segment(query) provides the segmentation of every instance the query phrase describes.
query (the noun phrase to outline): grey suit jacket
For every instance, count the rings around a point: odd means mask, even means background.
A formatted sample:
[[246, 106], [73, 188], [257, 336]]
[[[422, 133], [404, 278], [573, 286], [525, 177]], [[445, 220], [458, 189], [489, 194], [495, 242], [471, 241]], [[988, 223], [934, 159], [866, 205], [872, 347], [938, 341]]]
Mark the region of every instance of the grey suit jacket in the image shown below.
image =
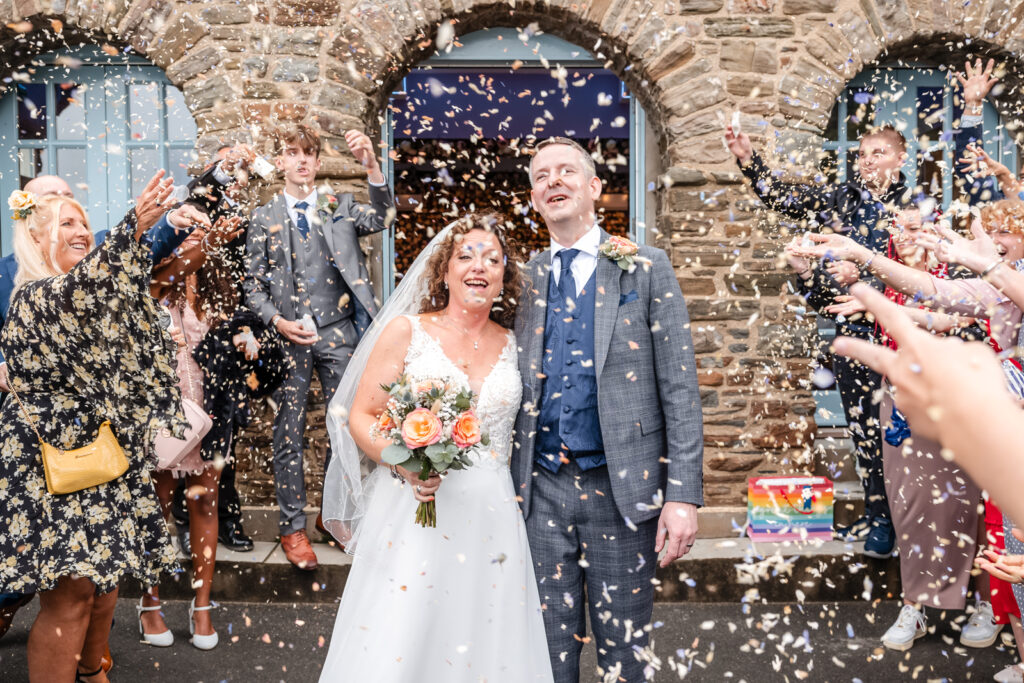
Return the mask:
[[[596, 274], [595, 347], [599, 414], [614, 503], [623, 517], [639, 522], [658, 516], [663, 500], [703, 505], [703, 433], [701, 405], [688, 314], [675, 273], [664, 250], [642, 246], [638, 254], [650, 264], [639, 263], [631, 274], [603, 256], [599, 257]], [[542, 358], [551, 251], [545, 250], [530, 261], [515, 324], [523, 389], [523, 405], [517, 418], [511, 468], [524, 515], [529, 516], [534, 464], [534, 444], [543, 385]], [[609, 236], [602, 230], [602, 241]]]
[[[253, 214], [247, 234], [248, 276], [244, 283], [247, 304], [267, 326], [277, 313], [289, 320], [294, 320], [297, 301], [289, 226], [291, 222], [283, 193], [278, 193], [271, 202], [258, 208]], [[320, 216], [324, 235], [335, 265], [361, 307], [371, 319], [379, 311], [363, 256], [357, 238], [387, 229], [393, 219], [394, 201], [389, 188], [371, 186], [369, 187], [371, 204], [358, 204], [350, 193], [338, 195], [339, 204], [332, 217], [322, 210]]]

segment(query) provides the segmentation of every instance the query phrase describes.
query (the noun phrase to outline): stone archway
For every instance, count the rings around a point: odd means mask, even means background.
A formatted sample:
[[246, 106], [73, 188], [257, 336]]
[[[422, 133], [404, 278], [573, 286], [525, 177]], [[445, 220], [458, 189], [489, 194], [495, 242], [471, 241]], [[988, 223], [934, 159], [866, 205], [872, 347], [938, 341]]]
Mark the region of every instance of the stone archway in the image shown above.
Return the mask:
[[[178, 0], [132, 0], [104, 5], [27, 0], [0, 6], [0, 47], [14, 64], [0, 66], [1, 76], [28, 65], [34, 54], [84, 42], [130, 46], [159, 66], [184, 93], [200, 131], [197, 147], [203, 157], [224, 141], [251, 140], [255, 127], [278, 121], [307, 120], [319, 125], [327, 140], [323, 174], [341, 187], [362, 193], [361, 169], [348, 156], [340, 137], [350, 127], [377, 129], [382, 103], [403, 71], [432, 51], [441, 22], [453, 22], [456, 35], [488, 26], [537, 27], [600, 54], [643, 103], [656, 132], [663, 172], [657, 188], [657, 243], [671, 255], [690, 308], [705, 412], [707, 502], [711, 505], [738, 505], [743, 499], [746, 475], [755, 470], [811, 466], [800, 454], [814, 432], [813, 409], [807, 378], [806, 340], [784, 294], [788, 275], [777, 264], [778, 239], [768, 230], [721, 142], [721, 118], [739, 110], [745, 128], [762, 139], [809, 146], [819, 139], [833, 101], [847, 80], [886, 51], [916, 44], [933, 44], [940, 52], [966, 39], [1000, 53], [1017, 49], [1024, 6], [1004, 0], [967, 4], [901, 0], [548, 0], [511, 3], [492, 0], [280, 0], [247, 4], [215, 0], [201, 4]], [[315, 431], [313, 451], [323, 451], [323, 435]]]

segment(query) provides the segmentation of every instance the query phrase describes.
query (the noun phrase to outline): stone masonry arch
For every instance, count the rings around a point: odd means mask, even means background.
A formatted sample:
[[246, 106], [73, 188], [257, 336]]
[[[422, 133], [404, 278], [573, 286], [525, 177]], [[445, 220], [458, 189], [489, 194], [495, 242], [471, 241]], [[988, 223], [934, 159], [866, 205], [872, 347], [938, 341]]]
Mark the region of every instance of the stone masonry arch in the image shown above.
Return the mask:
[[[807, 446], [815, 432], [807, 364], [813, 334], [802, 325], [787, 294], [788, 275], [776, 257], [782, 243], [740, 179], [721, 138], [722, 122], [739, 110], [745, 130], [757, 135], [757, 145], [814, 148], [843, 85], [865, 66], [887, 56], [918, 58], [923, 51], [936, 61], [977, 51], [1002, 55], [1021, 52], [1024, 5], [1008, 0], [962, 3], [921, 0], [411, 0], [206, 0], [121, 0], [101, 4], [92, 0], [18, 0], [0, 5], [0, 79], [30, 67], [33, 56], [83, 41], [132, 48], [159, 66], [183, 93], [200, 130], [196, 148], [203, 159], [223, 142], [248, 141], [273, 122], [308, 121], [325, 134], [324, 174], [337, 186], [365, 192], [362, 170], [349, 156], [340, 136], [351, 126], [376, 131], [384, 102], [402, 74], [432, 52], [440, 24], [451, 22], [457, 35], [491, 26], [536, 27], [600, 54], [645, 106], [657, 135], [663, 173], [656, 188], [657, 244], [669, 252], [691, 311], [705, 417], [707, 503], [739, 512], [749, 473], [814, 468]], [[309, 443], [312, 482], [316, 480], [327, 438], [315, 413]], [[1008, 86], [999, 107], [1010, 114], [1021, 89]], [[247, 490], [260, 501], [273, 489], [262, 479]], [[265, 438], [250, 437], [250, 448], [265, 449]]]

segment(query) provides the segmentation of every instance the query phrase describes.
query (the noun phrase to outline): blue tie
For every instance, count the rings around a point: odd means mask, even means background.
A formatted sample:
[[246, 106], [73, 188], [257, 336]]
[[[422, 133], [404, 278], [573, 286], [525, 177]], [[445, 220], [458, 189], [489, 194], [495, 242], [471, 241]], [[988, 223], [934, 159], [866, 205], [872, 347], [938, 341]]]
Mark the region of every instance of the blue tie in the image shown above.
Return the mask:
[[580, 253], [580, 249], [563, 249], [556, 253], [561, 262], [560, 274], [557, 287], [562, 297], [563, 301], [572, 302], [567, 309], [572, 310], [577, 295], [575, 279], [571, 271], [571, 265], [576, 256]]
[[306, 215], [306, 211], [309, 206], [308, 202], [302, 201], [295, 203], [295, 207], [297, 214], [296, 226], [304, 240], [308, 237], [309, 231], [309, 224]]

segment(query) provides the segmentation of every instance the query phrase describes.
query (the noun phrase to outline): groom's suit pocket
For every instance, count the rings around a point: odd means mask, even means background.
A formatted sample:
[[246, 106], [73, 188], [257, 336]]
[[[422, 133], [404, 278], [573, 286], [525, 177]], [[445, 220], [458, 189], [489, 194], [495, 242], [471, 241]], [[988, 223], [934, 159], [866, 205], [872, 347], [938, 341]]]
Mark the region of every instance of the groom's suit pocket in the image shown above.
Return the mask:
[[660, 410], [657, 413], [645, 416], [640, 419], [640, 425], [641, 433], [645, 436], [655, 433], [664, 429], [665, 427], [664, 417]]

